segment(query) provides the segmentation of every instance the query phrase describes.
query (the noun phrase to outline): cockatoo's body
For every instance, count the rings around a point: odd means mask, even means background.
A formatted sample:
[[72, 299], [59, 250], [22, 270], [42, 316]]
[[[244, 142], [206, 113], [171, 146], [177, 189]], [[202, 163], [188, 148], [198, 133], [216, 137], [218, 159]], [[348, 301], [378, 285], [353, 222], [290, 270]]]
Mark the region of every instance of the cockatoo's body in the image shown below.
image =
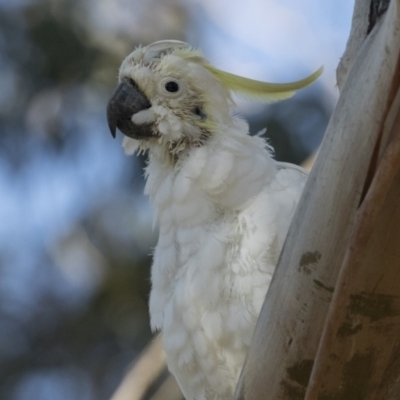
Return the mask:
[[[231, 101], [227, 89], [220, 81], [219, 71], [210, 66], [193, 50], [182, 50], [185, 46], [176, 42], [167, 42], [170, 46], [154, 45], [136, 50], [121, 66], [120, 81], [128, 80], [138, 94], [131, 102], [130, 91], [121, 83], [109, 105], [108, 115], [111, 131], [117, 126], [131, 138], [125, 138], [124, 145], [127, 152], [131, 153], [138, 148], [149, 150], [149, 162], [146, 170], [147, 182], [145, 190], [155, 208], [160, 231], [159, 239], [154, 254], [150, 303], [151, 326], [155, 330], [161, 330], [169, 368], [176, 378], [187, 400], [231, 400], [257, 319], [295, 209], [306, 179], [306, 173], [299, 167], [274, 161], [263, 138], [249, 136], [247, 123], [230, 113]], [[181, 92], [177, 94], [176, 87], [171, 82], [177, 83]], [[133, 110], [127, 105], [135, 102]]]
[[178, 168], [164, 168], [152, 159], [147, 170], [148, 174], [147, 190], [157, 211], [160, 225], [160, 236], [154, 255], [150, 309], [152, 329], [161, 329], [169, 368], [176, 377], [187, 399], [231, 399], [270, 280], [306, 177], [304, 171], [274, 162], [265, 148], [265, 143], [261, 138], [247, 136], [247, 123], [236, 120], [226, 129], [229, 133], [223, 141], [212, 140], [205, 146], [191, 150], [190, 154]]

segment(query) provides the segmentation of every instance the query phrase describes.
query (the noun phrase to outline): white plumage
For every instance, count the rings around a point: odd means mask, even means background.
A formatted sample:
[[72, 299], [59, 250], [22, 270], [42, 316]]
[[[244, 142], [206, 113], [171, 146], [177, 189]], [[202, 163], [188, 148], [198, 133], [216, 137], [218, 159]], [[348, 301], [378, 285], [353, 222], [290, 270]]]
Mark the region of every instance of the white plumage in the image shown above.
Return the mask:
[[[130, 118], [134, 126], [124, 127], [121, 116], [109, 127], [115, 131], [115, 124], [129, 137], [124, 137], [124, 148], [129, 155], [136, 150], [149, 150], [149, 161], [146, 170], [147, 181], [145, 191], [154, 206], [159, 227], [159, 238], [154, 254], [150, 303], [151, 328], [162, 332], [169, 369], [175, 376], [187, 400], [220, 400], [231, 399], [257, 319], [293, 215], [307, 176], [305, 171], [299, 167], [274, 161], [264, 139], [250, 136], [247, 123], [230, 112], [233, 104], [229, 94], [230, 87], [209, 66], [200, 53], [179, 42], [159, 42], [146, 48], [139, 48], [123, 62], [120, 72], [120, 80], [132, 79], [151, 104], [134, 111]], [[142, 136], [134, 130], [151, 125], [149, 137]], [[179, 87], [178, 94], [164, 89], [177, 87], [165, 82], [176, 82]]]

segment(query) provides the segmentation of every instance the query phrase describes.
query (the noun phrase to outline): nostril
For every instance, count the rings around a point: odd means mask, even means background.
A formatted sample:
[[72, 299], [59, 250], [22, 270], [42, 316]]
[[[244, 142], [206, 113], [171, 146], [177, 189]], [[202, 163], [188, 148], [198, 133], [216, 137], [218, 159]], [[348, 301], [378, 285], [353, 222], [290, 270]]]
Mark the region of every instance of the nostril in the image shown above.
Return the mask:
[[132, 78], [128, 78], [127, 80], [130, 85], [136, 88], [137, 88], [137, 84], [136, 83]]

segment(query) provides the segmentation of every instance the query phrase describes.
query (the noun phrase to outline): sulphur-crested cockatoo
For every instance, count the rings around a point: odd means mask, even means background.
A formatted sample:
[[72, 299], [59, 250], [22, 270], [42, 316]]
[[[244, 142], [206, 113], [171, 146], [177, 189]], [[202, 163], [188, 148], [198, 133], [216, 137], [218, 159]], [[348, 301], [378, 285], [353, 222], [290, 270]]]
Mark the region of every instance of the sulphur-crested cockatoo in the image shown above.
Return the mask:
[[122, 63], [119, 74], [119, 83], [107, 107], [108, 124], [114, 137], [117, 127], [125, 136], [123, 143], [126, 154], [148, 150], [145, 193], [150, 196], [159, 226], [159, 238], [154, 253], [151, 278], [150, 313], [152, 330], [161, 330], [169, 369], [175, 376], [187, 400], [220, 400], [231, 399], [261, 307], [307, 175], [300, 167], [275, 161], [271, 156], [271, 150], [263, 138], [249, 135], [249, 125], [231, 111], [234, 106], [230, 92], [236, 92], [262, 100], [280, 100], [292, 96], [294, 91], [310, 84], [320, 75], [321, 70], [302, 80], [286, 84], [273, 84], [255, 81], [224, 72], [212, 66], [199, 51], [180, 41], [160, 41], [133, 51]]

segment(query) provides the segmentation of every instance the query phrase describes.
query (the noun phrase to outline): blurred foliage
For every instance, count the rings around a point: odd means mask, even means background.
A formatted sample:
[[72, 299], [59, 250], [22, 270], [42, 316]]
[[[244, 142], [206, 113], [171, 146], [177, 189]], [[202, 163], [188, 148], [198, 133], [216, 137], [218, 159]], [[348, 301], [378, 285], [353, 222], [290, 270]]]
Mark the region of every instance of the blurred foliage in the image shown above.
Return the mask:
[[[105, 105], [116, 81], [117, 71], [122, 58], [140, 42], [147, 43], [163, 38], [183, 39], [187, 26], [185, 9], [180, 1], [101, 0], [81, 2], [74, 0], [2, 0], [0, 7], [0, 222], [0, 400], [108, 399], [128, 366], [150, 337], [147, 307], [149, 279], [150, 252], [156, 241], [156, 234], [151, 229], [152, 213], [143, 194], [142, 159], [125, 158], [118, 143], [111, 140], [105, 118]], [[322, 106], [319, 97], [300, 98], [289, 106], [275, 105], [252, 119], [252, 130], [256, 132], [266, 126], [278, 159], [299, 162], [317, 147], [329, 114], [329, 105]], [[291, 134], [296, 129], [313, 135], [302, 139]], [[311, 116], [307, 126], [300, 122], [307, 111]], [[289, 122], [285, 116], [287, 112], [293, 113]]]

